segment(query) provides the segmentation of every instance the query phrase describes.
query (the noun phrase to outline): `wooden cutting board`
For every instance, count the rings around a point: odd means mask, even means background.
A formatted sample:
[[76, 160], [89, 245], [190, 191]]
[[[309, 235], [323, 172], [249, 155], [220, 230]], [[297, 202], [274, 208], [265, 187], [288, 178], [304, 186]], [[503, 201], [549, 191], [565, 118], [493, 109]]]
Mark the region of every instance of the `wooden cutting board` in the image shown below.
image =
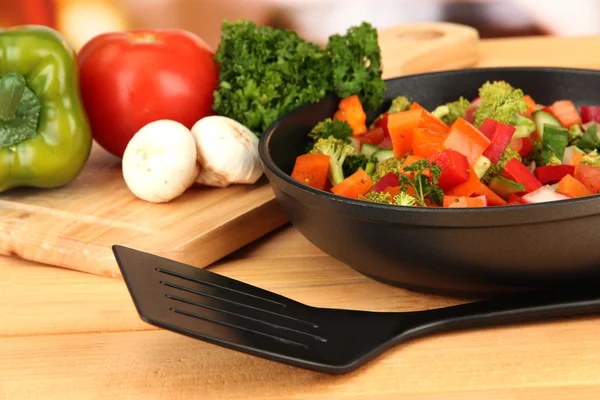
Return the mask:
[[[0, 194], [0, 255], [11, 255], [46, 264], [117, 278], [120, 274], [111, 249], [112, 244], [125, 245], [200, 267], [204, 267], [285, 224], [287, 220], [274, 198], [273, 192], [264, 176], [256, 185], [241, 185], [224, 188], [211, 188], [195, 186], [174, 201], [163, 204], [148, 203], [135, 197], [126, 186], [122, 176], [120, 160], [94, 144], [90, 159], [80, 176], [68, 186], [52, 190], [20, 189]], [[444, 23], [410, 24], [379, 31], [385, 78], [430, 71], [473, 66], [477, 60], [478, 32], [465, 26]]]

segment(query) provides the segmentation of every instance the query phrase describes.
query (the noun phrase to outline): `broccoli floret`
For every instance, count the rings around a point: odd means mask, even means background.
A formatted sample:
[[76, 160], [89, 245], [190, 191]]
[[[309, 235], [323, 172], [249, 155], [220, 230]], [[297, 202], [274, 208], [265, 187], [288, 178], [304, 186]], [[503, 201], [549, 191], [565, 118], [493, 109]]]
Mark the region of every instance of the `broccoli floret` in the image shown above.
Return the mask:
[[354, 173], [360, 169], [364, 169], [368, 174], [370, 172], [365, 170], [367, 170], [367, 165], [369, 164], [369, 160], [367, 158], [364, 154], [358, 155], [353, 155], [346, 157], [346, 158], [343, 164], [343, 171], [345, 176], [348, 176]]
[[461, 96], [457, 101], [438, 106], [432, 113], [433, 115], [441, 120], [448, 125], [452, 125], [458, 118], [465, 118], [467, 109], [470, 107], [470, 102], [465, 98]]
[[405, 192], [401, 192], [397, 194], [392, 197], [390, 193], [376, 192], [372, 190], [363, 195], [364, 200], [382, 204], [392, 204], [404, 206], [415, 206], [416, 202], [415, 198]]
[[501, 175], [504, 171], [504, 167], [511, 159], [515, 158], [522, 162], [522, 159], [518, 152], [508, 146], [498, 162], [491, 165], [481, 179], [481, 182], [487, 184], [492, 177]]
[[583, 137], [584, 133], [580, 125], [579, 124], [575, 124], [571, 126], [570, 126], [568, 130], [569, 140], [569, 144], [573, 143], [576, 140], [582, 137]]
[[326, 138], [332, 136], [338, 139], [347, 139], [353, 136], [353, 131], [351, 127], [346, 120], [333, 120], [329, 118], [322, 121], [315, 125], [311, 131], [308, 135], [314, 142], [321, 138]]
[[392, 100], [392, 103], [390, 107], [387, 112], [390, 113], [400, 112], [409, 110], [412, 104], [408, 98], [404, 96], [398, 96]]
[[405, 192], [401, 191], [401, 192], [395, 195], [393, 199], [395, 204], [405, 206], [415, 206], [416, 204], [416, 199], [412, 196], [408, 194]]
[[545, 165], [546, 166], [553, 166], [560, 165], [562, 164], [562, 160], [561, 160], [554, 154], [552, 154]]
[[473, 115], [476, 126], [481, 126], [482, 122], [487, 118], [503, 123], [513, 125], [518, 123], [517, 116], [519, 112], [525, 112], [528, 106], [524, 100], [524, 94], [522, 90], [513, 88], [510, 84], [504, 81], [495, 81], [491, 84], [488, 80], [479, 90], [481, 101], [479, 106]]
[[600, 157], [596, 154], [587, 154], [582, 157], [582, 158], [580, 162], [584, 164], [591, 165], [595, 167], [600, 167]]
[[533, 139], [532, 142], [533, 148], [530, 153], [523, 157], [522, 161], [525, 165], [529, 165], [532, 161], [533, 162], [539, 163], [540, 157], [541, 159], [542, 145], [542, 140], [538, 139]]
[[325, 154], [330, 156], [329, 181], [330, 179], [331, 184], [335, 186], [344, 180], [343, 165], [346, 157], [356, 155], [357, 151], [355, 147], [346, 143], [343, 139], [339, 139], [332, 136], [328, 136], [330, 137], [318, 139], [310, 153]]
[[392, 157], [381, 162], [377, 165], [373, 174], [372, 179], [375, 182], [379, 181], [382, 177], [390, 172], [394, 173], [399, 176], [402, 170], [402, 165], [404, 161], [404, 158], [400, 158], [402, 159]]
[[377, 203], [386, 204], [392, 204], [393, 200], [393, 199], [390, 193], [376, 192], [372, 190], [371, 190], [365, 194], [364, 197], [366, 200]]

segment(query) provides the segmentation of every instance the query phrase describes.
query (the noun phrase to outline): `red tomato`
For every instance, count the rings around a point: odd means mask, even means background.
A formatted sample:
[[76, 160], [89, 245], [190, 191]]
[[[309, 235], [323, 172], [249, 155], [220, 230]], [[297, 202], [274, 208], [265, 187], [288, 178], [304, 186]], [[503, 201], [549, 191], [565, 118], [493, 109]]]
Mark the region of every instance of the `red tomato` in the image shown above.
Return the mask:
[[118, 157], [122, 157], [126, 146], [137, 131], [150, 122], [162, 119], [177, 121], [190, 128], [201, 118], [212, 114], [213, 94], [218, 82], [218, 64], [213, 60], [214, 52], [198, 37], [184, 30], [166, 29], [162, 30], [133, 30], [102, 34], [87, 42], [79, 54], [81, 94], [91, 125], [94, 138], [101, 146]]

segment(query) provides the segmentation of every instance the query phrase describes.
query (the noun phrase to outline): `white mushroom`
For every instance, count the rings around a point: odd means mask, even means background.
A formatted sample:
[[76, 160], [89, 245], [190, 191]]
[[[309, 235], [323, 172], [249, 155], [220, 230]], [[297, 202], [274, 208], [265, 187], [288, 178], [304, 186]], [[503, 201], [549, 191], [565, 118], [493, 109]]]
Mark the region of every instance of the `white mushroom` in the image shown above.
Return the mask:
[[195, 139], [197, 151], [197, 158], [201, 168], [195, 182], [208, 186], [226, 187], [232, 184], [253, 184], [263, 175], [258, 152], [258, 138], [246, 127], [233, 119], [222, 116], [208, 116], [200, 120], [192, 127], [191, 131]]
[[192, 185], [199, 171], [197, 162], [195, 142], [190, 130], [178, 122], [169, 120], [159, 120], [147, 124], [137, 132], [127, 145], [122, 161], [123, 176], [127, 185], [134, 195], [146, 201], [156, 203], [167, 202], [179, 196]]

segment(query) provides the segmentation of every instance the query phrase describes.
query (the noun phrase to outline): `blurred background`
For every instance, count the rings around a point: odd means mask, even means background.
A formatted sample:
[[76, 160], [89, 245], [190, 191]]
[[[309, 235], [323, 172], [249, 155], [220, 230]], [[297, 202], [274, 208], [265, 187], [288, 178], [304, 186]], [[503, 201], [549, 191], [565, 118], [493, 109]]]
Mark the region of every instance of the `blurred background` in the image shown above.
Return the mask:
[[63, 33], [77, 49], [93, 36], [105, 32], [133, 28], [182, 28], [196, 33], [215, 49], [219, 41], [221, 21], [225, 18], [232, 20], [243, 18], [252, 20], [259, 24], [293, 29], [306, 39], [323, 44], [332, 33], [344, 32], [350, 26], [367, 20], [380, 29], [399, 24], [414, 22], [449, 21], [465, 24], [478, 29], [482, 38], [543, 35], [565, 36], [592, 35], [600, 33], [600, 0], [317, 0], [0, 0], [0, 27], [5, 27], [31, 23], [51, 26]]

